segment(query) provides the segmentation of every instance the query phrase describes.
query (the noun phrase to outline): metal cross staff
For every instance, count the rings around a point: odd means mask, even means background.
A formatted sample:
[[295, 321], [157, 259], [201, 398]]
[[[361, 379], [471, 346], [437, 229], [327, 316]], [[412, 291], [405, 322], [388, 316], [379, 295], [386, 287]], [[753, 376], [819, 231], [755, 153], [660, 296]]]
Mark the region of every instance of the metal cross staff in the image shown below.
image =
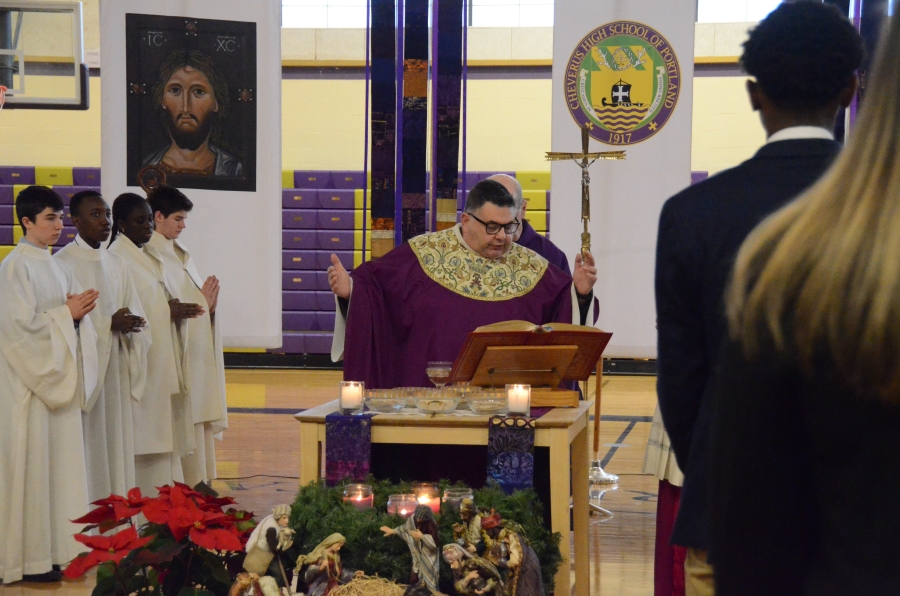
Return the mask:
[[[582, 170], [582, 217], [583, 227], [581, 252], [583, 260], [591, 249], [590, 235], [588, 228], [590, 217], [590, 199], [589, 192], [590, 178], [588, 169], [597, 159], [612, 160], [625, 160], [625, 151], [597, 152], [589, 153], [589, 131], [591, 127], [591, 123], [587, 123], [581, 128], [582, 138], [582, 153], [554, 152], [546, 152], [547, 161], [574, 160]], [[595, 402], [594, 429], [594, 458], [591, 464], [589, 479], [592, 484], [617, 483], [619, 479], [616, 475], [607, 473], [602, 469], [599, 454], [599, 434], [602, 363], [602, 358], [598, 366], [597, 387]], [[608, 511], [592, 504], [592, 509], [596, 508], [600, 512], [611, 515]]]
[[591, 125], [586, 123], [582, 129], [582, 153], [558, 152], [546, 152], [546, 161], [574, 160], [577, 165], [582, 169], [582, 215], [583, 227], [581, 253], [585, 259], [585, 253], [590, 251], [590, 234], [588, 230], [588, 224], [590, 220], [590, 199], [589, 192], [590, 178], [588, 169], [597, 159], [610, 160], [625, 160], [625, 151], [595, 152], [589, 153], [589, 130]]

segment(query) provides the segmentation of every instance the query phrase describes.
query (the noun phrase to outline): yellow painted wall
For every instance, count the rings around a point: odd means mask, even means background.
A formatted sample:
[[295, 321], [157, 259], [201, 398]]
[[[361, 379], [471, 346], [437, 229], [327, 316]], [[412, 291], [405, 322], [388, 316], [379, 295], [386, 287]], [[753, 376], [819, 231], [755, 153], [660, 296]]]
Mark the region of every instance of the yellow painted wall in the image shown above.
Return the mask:
[[[528, 171], [549, 169], [542, 156], [550, 147], [551, 82], [546, 79], [514, 79], [510, 80], [474, 80], [469, 82], [468, 147], [467, 168], [476, 171], [511, 170]], [[364, 82], [357, 80], [288, 79], [283, 81], [283, 169], [362, 169], [364, 112], [363, 102]], [[91, 108], [87, 111], [53, 111], [3, 110], [0, 114], [0, 165], [100, 166], [100, 77], [91, 77]], [[694, 79], [694, 97], [692, 169], [715, 172], [745, 160], [765, 141], [762, 128], [747, 102], [743, 77], [709, 77]]]

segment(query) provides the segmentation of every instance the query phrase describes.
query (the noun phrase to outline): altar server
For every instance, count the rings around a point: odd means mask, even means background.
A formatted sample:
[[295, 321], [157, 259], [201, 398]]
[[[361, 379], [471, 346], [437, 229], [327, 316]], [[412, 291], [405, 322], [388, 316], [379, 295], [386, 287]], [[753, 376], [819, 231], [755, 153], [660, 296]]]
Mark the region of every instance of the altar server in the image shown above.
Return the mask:
[[24, 579], [31, 581], [60, 581], [59, 567], [84, 550], [72, 537], [77, 529], [69, 520], [83, 515], [89, 505], [82, 438], [81, 408], [90, 406], [85, 397], [93, 394], [97, 379], [96, 337], [87, 315], [95, 307], [99, 292], [93, 289], [82, 292], [67, 264], [52, 258], [47, 248], [56, 242], [62, 231], [63, 203], [58, 194], [46, 187], [30, 186], [20, 192], [16, 200], [16, 212], [26, 236], [0, 266], [0, 453], [0, 578], [7, 584]]
[[146, 200], [136, 194], [126, 193], [118, 197], [113, 203], [113, 232], [109, 251], [123, 258], [128, 264], [152, 338], [146, 361], [146, 382], [141, 400], [132, 404], [132, 416], [134, 427], [135, 473], [137, 486], [146, 494], [154, 495], [158, 486], [184, 480], [180, 457], [193, 449], [192, 415], [189, 401], [183, 398], [183, 392], [179, 382], [180, 362], [176, 357], [175, 332], [173, 320], [174, 313], [169, 304], [170, 297], [164, 284], [161, 261], [157, 253], [145, 245], [152, 234], [152, 215]]
[[97, 334], [98, 370], [98, 384], [90, 400], [94, 406], [82, 413], [88, 481], [88, 493], [92, 501], [114, 494], [124, 494], [135, 485], [132, 401], [140, 401], [144, 390], [146, 358], [151, 339], [149, 331], [141, 333], [146, 324], [128, 265], [122, 257], [106, 250], [104, 243], [109, 239], [111, 227], [111, 209], [99, 192], [89, 190], [76, 193], [70, 201], [70, 213], [78, 234], [73, 241], [54, 256], [70, 266], [78, 283], [83, 287], [92, 287], [100, 292], [96, 308], [88, 315]]
[[188, 250], [178, 239], [185, 227], [188, 214], [193, 208], [192, 202], [179, 190], [163, 185], [152, 192], [148, 198], [152, 211], [156, 230], [148, 244], [161, 256], [166, 282], [174, 297], [183, 302], [198, 303], [206, 309], [200, 316], [186, 320], [177, 327], [184, 347], [184, 384], [188, 390], [193, 410], [195, 449], [191, 455], [184, 458], [182, 463], [186, 482], [191, 485], [216, 478], [214, 436], [227, 428], [224, 365], [220, 328], [216, 323], [216, 312], [219, 284], [216, 277], [201, 278]]

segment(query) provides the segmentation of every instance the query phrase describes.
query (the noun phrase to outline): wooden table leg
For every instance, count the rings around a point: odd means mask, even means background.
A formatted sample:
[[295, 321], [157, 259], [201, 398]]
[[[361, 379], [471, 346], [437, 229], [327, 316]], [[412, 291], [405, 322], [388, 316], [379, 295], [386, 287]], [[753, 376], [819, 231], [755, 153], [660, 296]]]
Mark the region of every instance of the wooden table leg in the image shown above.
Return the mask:
[[573, 505], [575, 574], [575, 596], [590, 596], [590, 576], [589, 531], [589, 513], [588, 450], [588, 429], [586, 424], [583, 429], [578, 433], [571, 444]]
[[318, 425], [314, 423], [310, 423], [300, 422], [300, 459], [299, 482], [302, 487], [319, 478], [319, 462], [320, 458], [318, 436]]
[[[550, 468], [550, 494], [551, 532], [560, 532], [561, 538], [559, 547], [563, 560], [555, 578], [555, 594], [560, 595], [569, 595], [571, 587], [570, 572], [571, 559], [570, 546], [570, 511], [569, 507], [570, 493], [569, 489], [571, 477], [569, 446], [567, 429], [552, 429], [549, 448]], [[584, 496], [588, 496], [588, 491], [585, 487]], [[587, 515], [585, 511], [585, 520]]]

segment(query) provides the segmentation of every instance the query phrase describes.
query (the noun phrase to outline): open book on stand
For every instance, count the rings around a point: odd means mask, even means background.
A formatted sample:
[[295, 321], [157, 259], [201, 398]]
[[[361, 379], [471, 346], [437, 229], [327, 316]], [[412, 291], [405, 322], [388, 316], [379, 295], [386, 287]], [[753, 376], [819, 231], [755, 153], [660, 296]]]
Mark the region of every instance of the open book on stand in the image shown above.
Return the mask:
[[469, 383], [475, 386], [500, 388], [513, 383], [530, 384], [532, 388], [532, 405], [536, 407], [549, 406], [577, 405], [578, 392], [559, 388], [562, 381], [585, 381], [589, 379], [612, 335], [596, 328], [562, 323], [538, 325], [524, 321], [507, 321], [480, 327], [470, 333], [451, 371], [449, 383]]

